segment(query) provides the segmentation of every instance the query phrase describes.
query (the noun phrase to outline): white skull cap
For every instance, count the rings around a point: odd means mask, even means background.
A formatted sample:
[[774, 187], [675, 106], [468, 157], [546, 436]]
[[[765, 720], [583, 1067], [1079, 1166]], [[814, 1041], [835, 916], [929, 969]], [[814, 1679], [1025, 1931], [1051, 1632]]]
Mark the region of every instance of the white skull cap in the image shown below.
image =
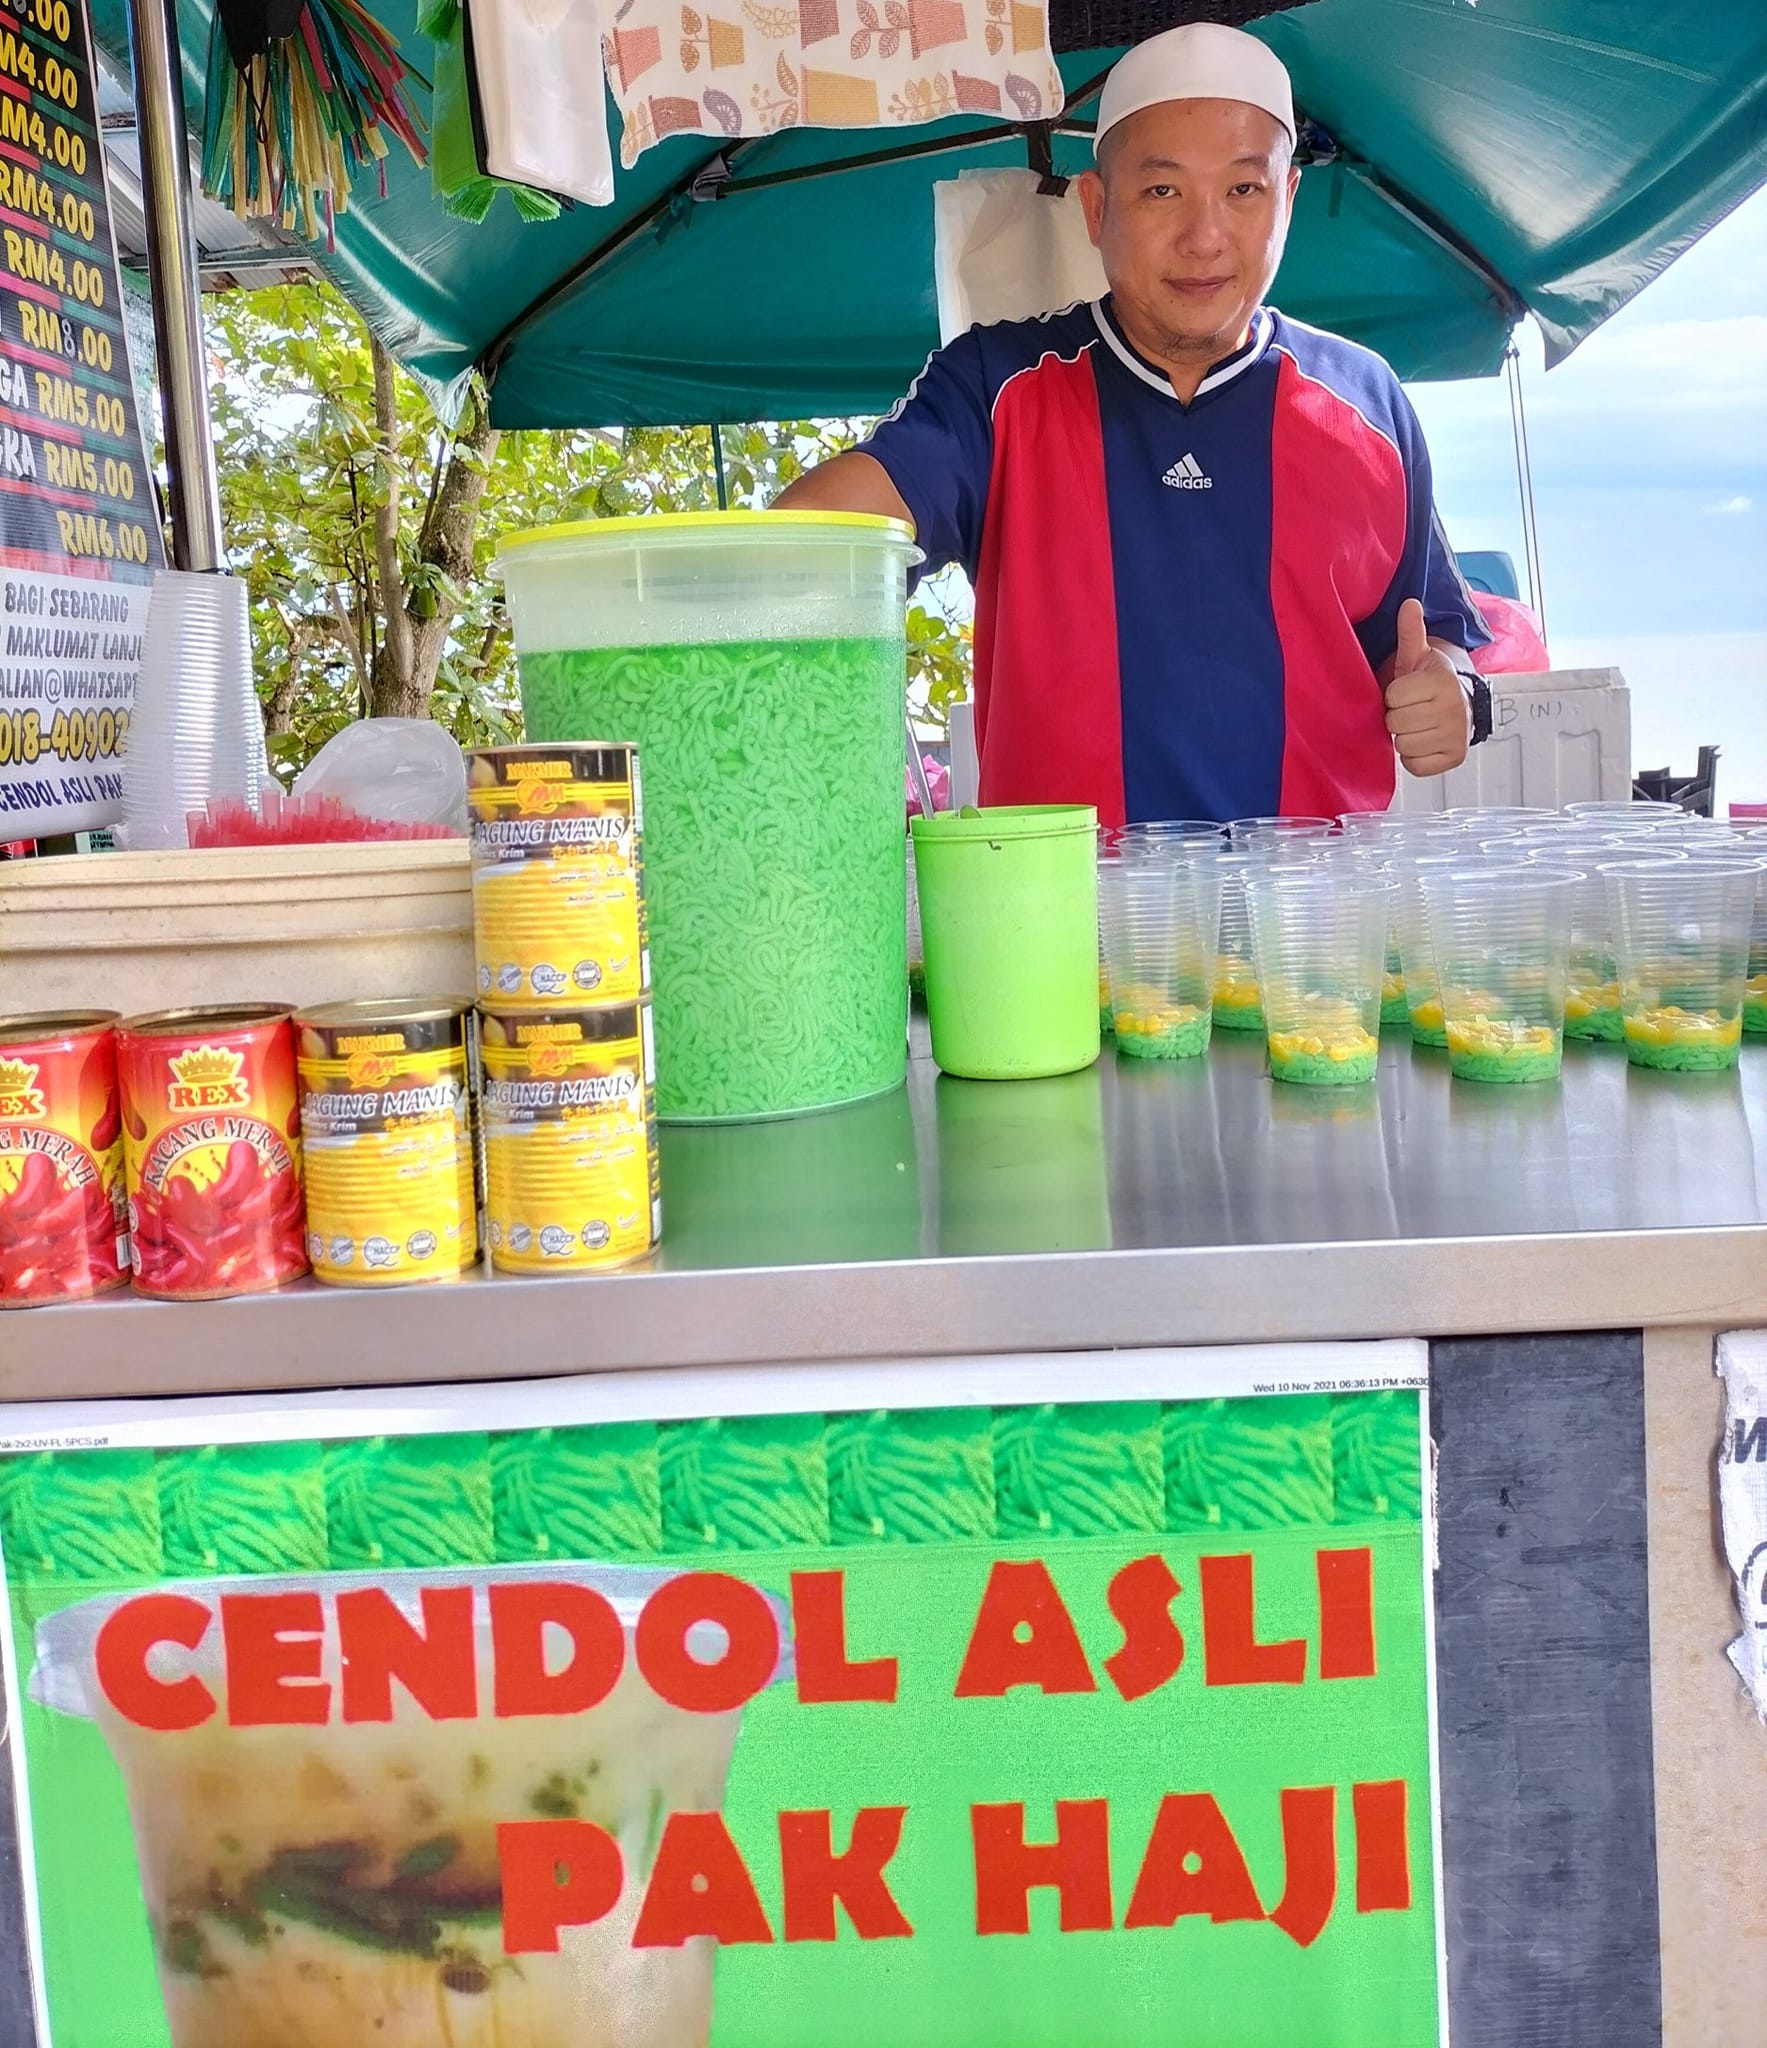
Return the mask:
[[1165, 102], [1207, 98], [1242, 101], [1268, 112], [1286, 131], [1293, 146], [1297, 135], [1290, 78], [1285, 66], [1263, 43], [1243, 31], [1218, 24], [1199, 22], [1169, 29], [1133, 47], [1110, 72], [1100, 95], [1095, 144], [1113, 127], [1142, 109]]

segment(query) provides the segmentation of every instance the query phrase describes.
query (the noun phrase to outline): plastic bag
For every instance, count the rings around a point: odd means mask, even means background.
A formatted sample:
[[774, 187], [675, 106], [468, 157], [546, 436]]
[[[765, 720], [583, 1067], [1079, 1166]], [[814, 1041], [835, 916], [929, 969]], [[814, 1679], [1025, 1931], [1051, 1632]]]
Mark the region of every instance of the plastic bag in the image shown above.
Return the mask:
[[428, 719], [364, 718], [345, 727], [326, 743], [297, 778], [292, 793], [295, 798], [318, 796], [332, 798], [362, 816], [397, 823], [446, 825], [464, 833], [467, 823], [465, 761], [459, 745], [443, 727]]
[[1474, 651], [1470, 659], [1482, 675], [1537, 673], [1548, 671], [1552, 665], [1538, 615], [1521, 602], [1481, 591], [1475, 594], [1475, 602], [1493, 638], [1488, 645]]

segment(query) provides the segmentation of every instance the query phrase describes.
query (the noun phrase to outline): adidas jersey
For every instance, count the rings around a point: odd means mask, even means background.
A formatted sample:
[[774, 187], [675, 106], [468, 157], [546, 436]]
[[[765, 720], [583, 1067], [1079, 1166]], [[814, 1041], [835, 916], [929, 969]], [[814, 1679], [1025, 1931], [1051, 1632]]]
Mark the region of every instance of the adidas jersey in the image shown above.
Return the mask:
[[1212, 368], [1189, 404], [1126, 341], [1106, 300], [1042, 318], [973, 329], [933, 355], [906, 397], [862, 446], [883, 465], [912, 513], [929, 568], [960, 562], [975, 587], [975, 702], [983, 803], [1094, 802], [1102, 821], [1381, 809], [1394, 795], [1396, 762], [1375, 672], [1394, 652], [1401, 601], [1420, 597], [1430, 632], [1472, 650], [1489, 639], [1434, 512], [1429, 462], [1418, 420], [1390, 368], [1369, 350], [1262, 308], [1242, 349]]

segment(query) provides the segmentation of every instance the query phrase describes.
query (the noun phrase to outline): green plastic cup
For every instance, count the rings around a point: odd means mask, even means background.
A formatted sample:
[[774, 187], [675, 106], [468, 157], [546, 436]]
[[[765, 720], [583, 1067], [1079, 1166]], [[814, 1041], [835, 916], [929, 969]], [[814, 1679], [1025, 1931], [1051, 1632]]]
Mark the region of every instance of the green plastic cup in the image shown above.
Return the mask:
[[1089, 1066], [1099, 1055], [1096, 811], [1089, 806], [1033, 806], [941, 813], [912, 820], [925, 961], [927, 1006], [934, 1059], [946, 1073], [973, 1079], [1021, 1079], [1062, 1074]]

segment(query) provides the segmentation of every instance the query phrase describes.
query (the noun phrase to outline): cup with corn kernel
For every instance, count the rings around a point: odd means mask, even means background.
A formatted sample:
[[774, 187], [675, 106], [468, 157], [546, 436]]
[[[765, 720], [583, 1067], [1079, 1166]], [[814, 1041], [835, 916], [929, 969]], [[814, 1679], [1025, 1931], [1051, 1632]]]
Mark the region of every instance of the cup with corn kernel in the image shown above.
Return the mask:
[[1248, 867], [1245, 877], [1270, 1070], [1276, 1080], [1308, 1086], [1350, 1086], [1373, 1081], [1376, 1072], [1389, 905], [1394, 883], [1385, 869], [1346, 862], [1296, 863], [1273, 860]]
[[1764, 863], [1742, 841], [1735, 852], [1681, 858], [1631, 857], [1601, 864], [1613, 929], [1624, 1038], [1629, 1060], [1635, 1065], [1670, 1072], [1721, 1071], [1735, 1066], [1739, 1060], [1755, 904]]
[[1169, 1059], [1193, 1057], [1206, 1051], [1210, 1037], [1221, 886], [1215, 856], [1206, 845], [1174, 842], [1154, 850], [1129, 854], [1101, 866], [1100, 919], [1107, 965], [1112, 1027], [1119, 1052], [1127, 1057]]
[[1488, 859], [1476, 864], [1447, 864], [1424, 872], [1419, 879], [1438, 980], [1451, 1075], [1458, 1079], [1490, 1084], [1515, 1084], [1555, 1080], [1561, 1071], [1573, 901], [1583, 870], [1522, 860], [1504, 862]]

